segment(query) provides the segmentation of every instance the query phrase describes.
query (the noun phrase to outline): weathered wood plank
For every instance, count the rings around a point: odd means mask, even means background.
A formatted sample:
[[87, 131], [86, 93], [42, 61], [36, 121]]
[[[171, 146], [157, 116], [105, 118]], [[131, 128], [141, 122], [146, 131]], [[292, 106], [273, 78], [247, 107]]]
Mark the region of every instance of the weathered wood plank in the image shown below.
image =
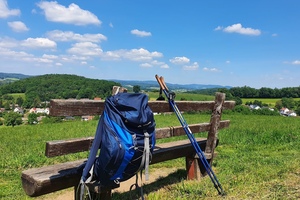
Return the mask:
[[[37, 168], [30, 169], [23, 171], [21, 177], [23, 188], [27, 195], [34, 197], [68, 188], [77, 185], [81, 176], [83, 165], [86, 159], [75, 161], [53, 165]], [[171, 142], [167, 143], [157, 144], [154, 150], [151, 164], [157, 163], [186, 156], [195, 154], [195, 151], [191, 144], [189, 140], [183, 140], [179, 141]], [[197, 138], [197, 141], [203, 151], [205, 148], [206, 142], [206, 138]]]
[[[104, 100], [79, 100], [71, 99], [67, 100], [55, 99], [50, 100], [50, 116], [73, 116], [94, 115], [98, 115], [102, 114], [104, 107]], [[214, 106], [214, 101], [177, 101], [175, 102], [180, 111], [188, 112], [186, 111], [199, 111], [212, 110]], [[152, 111], [160, 113], [165, 112], [172, 112], [172, 109], [167, 101], [149, 101], [148, 104]], [[236, 103], [234, 101], [225, 101], [222, 109], [232, 109]]]
[[51, 157], [69, 154], [70, 153], [74, 153], [86, 151], [90, 149], [91, 148], [94, 137], [89, 137], [85, 138], [80, 138], [68, 140], [61, 140], [46, 142], [46, 147], [45, 154], [47, 157]]
[[[70, 154], [71, 153], [75, 153], [80, 152], [87, 151], [91, 148], [94, 137], [89, 137], [85, 138], [81, 138], [65, 140], [51, 141], [47, 142], [46, 145], [45, 155], [48, 157], [52, 157]], [[176, 136], [185, 135], [185, 132], [182, 126], [175, 126], [177, 127], [172, 127], [160, 128], [156, 129], [156, 138], [158, 139], [171, 137]], [[203, 132], [211, 130], [210, 129], [210, 123], [202, 123], [200, 124], [193, 124], [189, 126], [192, 132], [195, 133]], [[229, 120], [225, 120], [220, 122], [219, 130], [220, 129], [225, 128], [229, 126], [230, 122]]]
[[[205, 153], [209, 154], [214, 155], [214, 150], [215, 150], [218, 133], [219, 126], [220, 124], [223, 106], [225, 99], [225, 95], [226, 94], [217, 92], [215, 98], [215, 104], [211, 115], [210, 124], [212, 124], [208, 133], [207, 142], [206, 146]], [[213, 156], [210, 160], [211, 164], [213, 160]]]

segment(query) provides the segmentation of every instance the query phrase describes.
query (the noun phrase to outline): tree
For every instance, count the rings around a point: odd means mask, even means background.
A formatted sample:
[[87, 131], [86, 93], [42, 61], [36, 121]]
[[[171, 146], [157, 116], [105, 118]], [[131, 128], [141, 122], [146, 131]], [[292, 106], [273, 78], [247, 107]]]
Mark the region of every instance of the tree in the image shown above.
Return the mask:
[[282, 98], [282, 103], [283, 107], [285, 107], [289, 109], [291, 109], [295, 108], [295, 102], [293, 98]]
[[283, 107], [282, 100], [278, 100], [275, 104], [275, 107], [279, 110]]
[[22, 106], [23, 102], [24, 102], [23, 98], [19, 96], [16, 101], [16, 103], [19, 105], [17, 106]]
[[5, 111], [6, 110], [10, 110], [10, 101], [6, 101], [4, 104]]
[[41, 103], [41, 101], [39, 97], [40, 96], [36, 96], [34, 99], [32, 104], [31, 107], [40, 107]]
[[37, 117], [38, 115], [34, 113], [30, 113], [28, 116], [28, 124], [32, 124], [30, 125], [35, 124], [37, 123]]
[[243, 103], [241, 98], [239, 97], [234, 97], [233, 99], [236, 103], [236, 105], [242, 105], [242, 103]]
[[133, 88], [133, 92], [135, 93], [139, 93], [140, 91], [141, 90], [139, 85], [134, 85]]
[[13, 112], [8, 112], [10, 113], [6, 113], [4, 117], [4, 121], [5, 119], [4, 123], [6, 126], [10, 126], [14, 127], [14, 126], [22, 124], [22, 119], [20, 114]]

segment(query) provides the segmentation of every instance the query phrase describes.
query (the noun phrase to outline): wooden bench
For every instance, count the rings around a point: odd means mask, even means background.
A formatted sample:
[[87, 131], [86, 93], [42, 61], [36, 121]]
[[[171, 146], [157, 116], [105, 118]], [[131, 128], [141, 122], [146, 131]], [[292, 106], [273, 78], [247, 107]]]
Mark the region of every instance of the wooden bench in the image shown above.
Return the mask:
[[[86, 159], [85, 159], [36, 168], [23, 171], [21, 177], [23, 188], [27, 195], [34, 197], [50, 193], [75, 186], [75, 189], [79, 181]], [[222, 109], [231, 109], [235, 106], [235, 101], [225, 101], [225, 94], [216, 92], [215, 101], [175, 101], [180, 111], [203, 111], [212, 110], [210, 122], [188, 125], [193, 133], [208, 132], [207, 138], [197, 138], [198, 143], [205, 154], [207, 159], [211, 164], [215, 155], [214, 151], [218, 142], [217, 135], [219, 129], [229, 127], [230, 120], [221, 120]], [[186, 158], [187, 179], [199, 179], [205, 172], [195, 155], [195, 151], [188, 140], [179, 140], [172, 142], [157, 144], [154, 150], [151, 164], [153, 164], [182, 157]], [[50, 116], [71, 116], [100, 115], [104, 107], [104, 101], [98, 100], [51, 100], [50, 105]], [[93, 136], [86, 138], [81, 138], [47, 142], [45, 154], [48, 157], [53, 157], [90, 150], [93, 140]], [[181, 126], [172, 126], [170, 127], [156, 129], [156, 136], [157, 140], [186, 134]], [[154, 113], [172, 112], [172, 109], [167, 101], [149, 101], [149, 105]], [[111, 199], [111, 190], [114, 188], [102, 188], [99, 195], [104, 199]]]

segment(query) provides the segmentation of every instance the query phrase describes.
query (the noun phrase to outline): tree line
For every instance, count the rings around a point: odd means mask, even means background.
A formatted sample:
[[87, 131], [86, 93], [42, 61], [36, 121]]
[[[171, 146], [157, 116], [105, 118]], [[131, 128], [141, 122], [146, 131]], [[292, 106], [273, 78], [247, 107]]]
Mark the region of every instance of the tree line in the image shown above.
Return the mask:
[[25, 93], [25, 98], [22, 103], [22, 99], [18, 99], [19, 103], [21, 103], [24, 108], [36, 107], [36, 105], [46, 101], [50, 101], [50, 99], [65, 99], [74, 98], [78, 99], [85, 98], [93, 99], [94, 97], [105, 98], [111, 94], [112, 87], [115, 85], [117, 86], [121, 86], [120, 83], [105, 80], [91, 79], [79, 76], [74, 75], [60, 74], [48, 74], [46, 75], [36, 76], [16, 81], [12, 83], [3, 85], [0, 86], [0, 104], [7, 100], [11, 100], [8, 94], [15, 93]]
[[259, 89], [252, 88], [248, 86], [243, 86], [245, 87], [233, 87], [229, 89], [225, 88], [220, 89], [218, 90], [229, 94], [234, 97], [247, 98], [295, 98], [300, 98], [300, 86], [298, 87], [287, 87], [279, 89], [277, 88], [272, 89], [272, 88], [263, 87]]

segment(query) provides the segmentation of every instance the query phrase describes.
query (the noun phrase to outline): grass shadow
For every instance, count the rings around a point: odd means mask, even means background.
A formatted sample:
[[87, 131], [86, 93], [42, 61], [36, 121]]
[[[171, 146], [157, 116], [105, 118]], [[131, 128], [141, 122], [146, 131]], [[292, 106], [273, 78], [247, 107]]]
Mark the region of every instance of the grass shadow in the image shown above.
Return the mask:
[[[155, 181], [151, 183], [143, 185], [143, 190], [144, 196], [151, 193], [156, 191], [160, 189], [168, 186], [173, 184], [181, 182], [184, 179], [186, 179], [186, 170], [182, 169], [180, 169], [168, 175], [169, 176], [159, 178]], [[123, 193], [117, 192], [113, 193], [112, 198], [114, 200], [126, 200], [139, 199], [141, 196], [140, 190], [138, 189], [133, 189], [133, 190], [126, 192], [121, 192]]]

